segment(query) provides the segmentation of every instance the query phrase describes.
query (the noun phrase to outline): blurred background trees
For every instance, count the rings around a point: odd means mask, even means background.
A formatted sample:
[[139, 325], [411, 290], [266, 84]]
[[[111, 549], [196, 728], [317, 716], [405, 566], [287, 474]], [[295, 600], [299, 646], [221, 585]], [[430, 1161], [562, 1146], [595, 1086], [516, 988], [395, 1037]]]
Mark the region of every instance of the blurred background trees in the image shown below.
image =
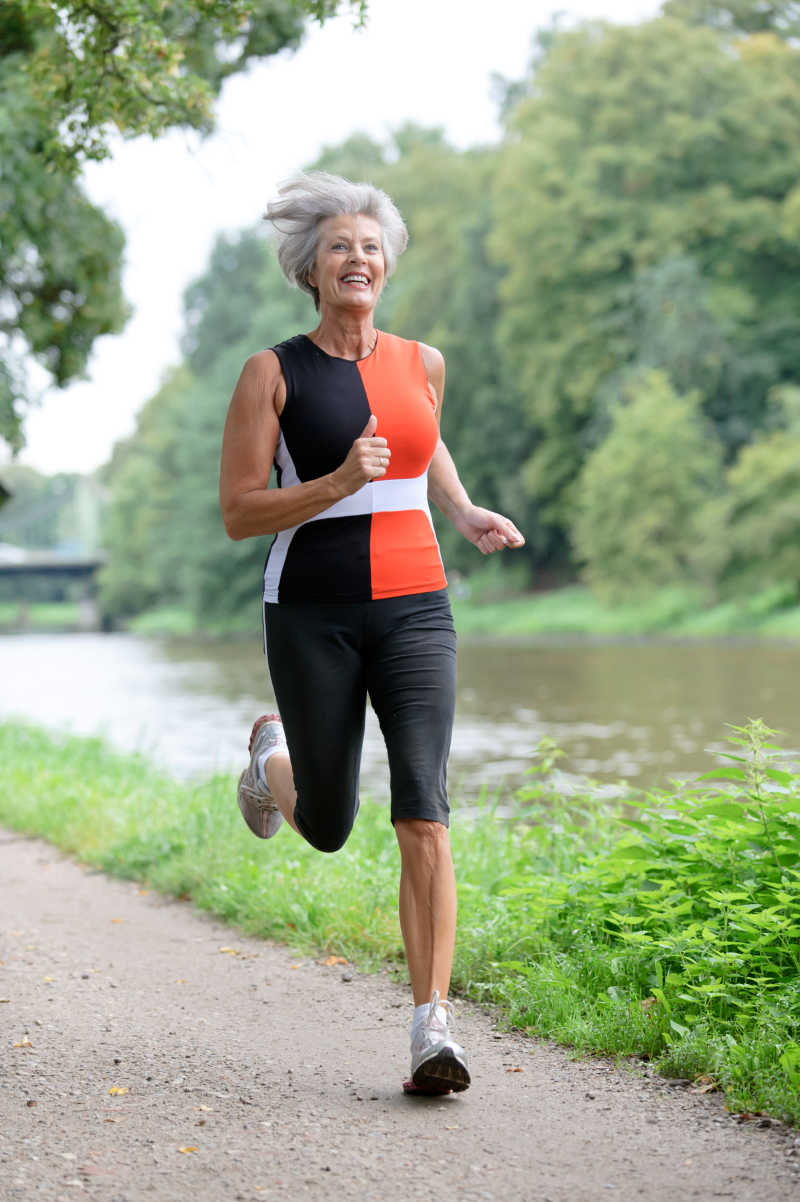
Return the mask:
[[226, 78], [251, 62], [298, 44], [308, 15], [323, 19], [338, 7], [335, 0], [62, 0], [4, 0], [0, 8], [0, 396], [0, 437], [16, 450], [22, 443], [22, 419], [32, 393], [27, 365], [33, 359], [59, 387], [83, 374], [95, 338], [121, 330], [127, 314], [120, 283], [123, 235], [119, 227], [88, 201], [79, 175], [84, 161], [106, 158], [112, 134], [156, 136], [175, 125], [208, 130], [212, 124], [212, 103]]
[[[393, 195], [409, 225], [411, 242], [380, 304], [379, 326], [438, 345], [449, 365], [442, 429], [468, 489], [479, 503], [511, 513], [529, 539], [523, 556], [505, 557], [516, 584], [542, 588], [581, 578], [608, 601], [674, 586], [688, 588], [699, 603], [772, 585], [789, 604], [800, 595], [800, 55], [800, 4], [739, 0], [724, 4], [668, 0], [662, 17], [630, 27], [595, 23], [539, 37], [527, 78], [501, 84], [505, 137], [496, 145], [459, 151], [436, 129], [404, 126], [382, 144], [357, 132], [307, 165], [372, 180]], [[227, 542], [215, 498], [224, 409], [247, 355], [316, 324], [312, 303], [283, 282], [263, 231], [219, 238], [207, 268], [185, 293], [184, 359], [142, 411], [136, 433], [118, 447], [103, 476], [108, 495], [104, 592], [106, 607], [123, 615], [166, 602], [189, 606], [202, 620], [224, 618], [256, 604], [266, 541]], [[445, 523], [439, 530], [448, 568], [468, 575], [481, 562]], [[196, 69], [208, 96], [220, 82], [204, 59]], [[42, 346], [55, 355], [49, 334], [42, 332]]]

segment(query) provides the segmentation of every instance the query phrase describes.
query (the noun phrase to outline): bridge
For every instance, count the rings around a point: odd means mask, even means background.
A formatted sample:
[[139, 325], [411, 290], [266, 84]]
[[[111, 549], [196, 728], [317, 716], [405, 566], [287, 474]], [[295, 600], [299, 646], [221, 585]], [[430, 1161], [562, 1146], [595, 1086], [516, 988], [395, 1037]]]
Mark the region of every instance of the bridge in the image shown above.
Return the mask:
[[[77, 580], [85, 582], [80, 602], [80, 624], [83, 629], [96, 629], [101, 621], [96, 599], [95, 580], [96, 574], [106, 561], [99, 555], [82, 557], [47, 551], [31, 551], [0, 543], [0, 580], [11, 579], [49, 578], [55, 582]], [[25, 626], [28, 602], [20, 598], [20, 625]]]
[[44, 552], [22, 552], [20, 556], [8, 559], [4, 557], [2, 548], [0, 548], [0, 577], [39, 576], [91, 580], [99, 568], [104, 565], [105, 559], [98, 557], [88, 558], [68, 557], [54, 553]]

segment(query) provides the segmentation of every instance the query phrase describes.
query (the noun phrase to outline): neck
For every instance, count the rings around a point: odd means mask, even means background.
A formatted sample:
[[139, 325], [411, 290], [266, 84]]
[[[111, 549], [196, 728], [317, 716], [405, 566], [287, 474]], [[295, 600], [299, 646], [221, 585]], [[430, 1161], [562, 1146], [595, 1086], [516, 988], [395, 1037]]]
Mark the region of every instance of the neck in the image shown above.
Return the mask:
[[308, 335], [315, 344], [328, 353], [339, 358], [355, 360], [362, 359], [368, 356], [374, 348], [377, 338], [377, 332], [373, 323], [373, 311], [363, 315], [331, 313], [323, 311], [318, 327]]

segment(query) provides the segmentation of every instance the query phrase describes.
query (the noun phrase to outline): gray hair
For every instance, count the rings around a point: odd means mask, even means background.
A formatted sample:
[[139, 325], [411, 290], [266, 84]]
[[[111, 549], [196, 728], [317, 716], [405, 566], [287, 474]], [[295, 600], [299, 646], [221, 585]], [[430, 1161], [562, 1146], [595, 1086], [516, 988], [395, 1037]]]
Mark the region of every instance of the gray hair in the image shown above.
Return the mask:
[[394, 271], [397, 257], [406, 247], [408, 239], [407, 228], [397, 208], [385, 192], [366, 182], [355, 183], [327, 172], [318, 171], [294, 175], [279, 187], [279, 197], [268, 204], [264, 217], [273, 227], [280, 266], [287, 279], [314, 298], [315, 305], [319, 310], [319, 291], [307, 278], [315, 266], [321, 222], [329, 217], [361, 214], [375, 219], [380, 226], [386, 278]]

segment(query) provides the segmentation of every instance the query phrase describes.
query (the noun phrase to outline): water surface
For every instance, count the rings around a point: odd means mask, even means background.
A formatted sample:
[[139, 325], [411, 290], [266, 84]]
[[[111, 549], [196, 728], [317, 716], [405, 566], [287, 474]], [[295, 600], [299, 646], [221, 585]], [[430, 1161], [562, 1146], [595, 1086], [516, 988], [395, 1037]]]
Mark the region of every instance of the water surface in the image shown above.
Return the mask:
[[[725, 748], [726, 725], [757, 716], [784, 733], [782, 743], [791, 749], [800, 746], [800, 645], [765, 641], [552, 641], [499, 643], [460, 640], [457, 720], [450, 766], [452, 795], [473, 798], [485, 787], [510, 789], [521, 784], [539, 738], [549, 734], [565, 749], [563, 786], [587, 776], [606, 783], [622, 778], [646, 788], [710, 769], [714, 763], [709, 753]], [[18, 715], [61, 730], [104, 735], [123, 750], [140, 750], [182, 778], [203, 777], [217, 771], [237, 771], [245, 764], [248, 733], [254, 717], [274, 705], [258, 636], [248, 641], [148, 639], [125, 634], [25, 634], [0, 636], [0, 716]], [[389, 790], [380, 732], [370, 710], [362, 769], [362, 791], [385, 798]]]

